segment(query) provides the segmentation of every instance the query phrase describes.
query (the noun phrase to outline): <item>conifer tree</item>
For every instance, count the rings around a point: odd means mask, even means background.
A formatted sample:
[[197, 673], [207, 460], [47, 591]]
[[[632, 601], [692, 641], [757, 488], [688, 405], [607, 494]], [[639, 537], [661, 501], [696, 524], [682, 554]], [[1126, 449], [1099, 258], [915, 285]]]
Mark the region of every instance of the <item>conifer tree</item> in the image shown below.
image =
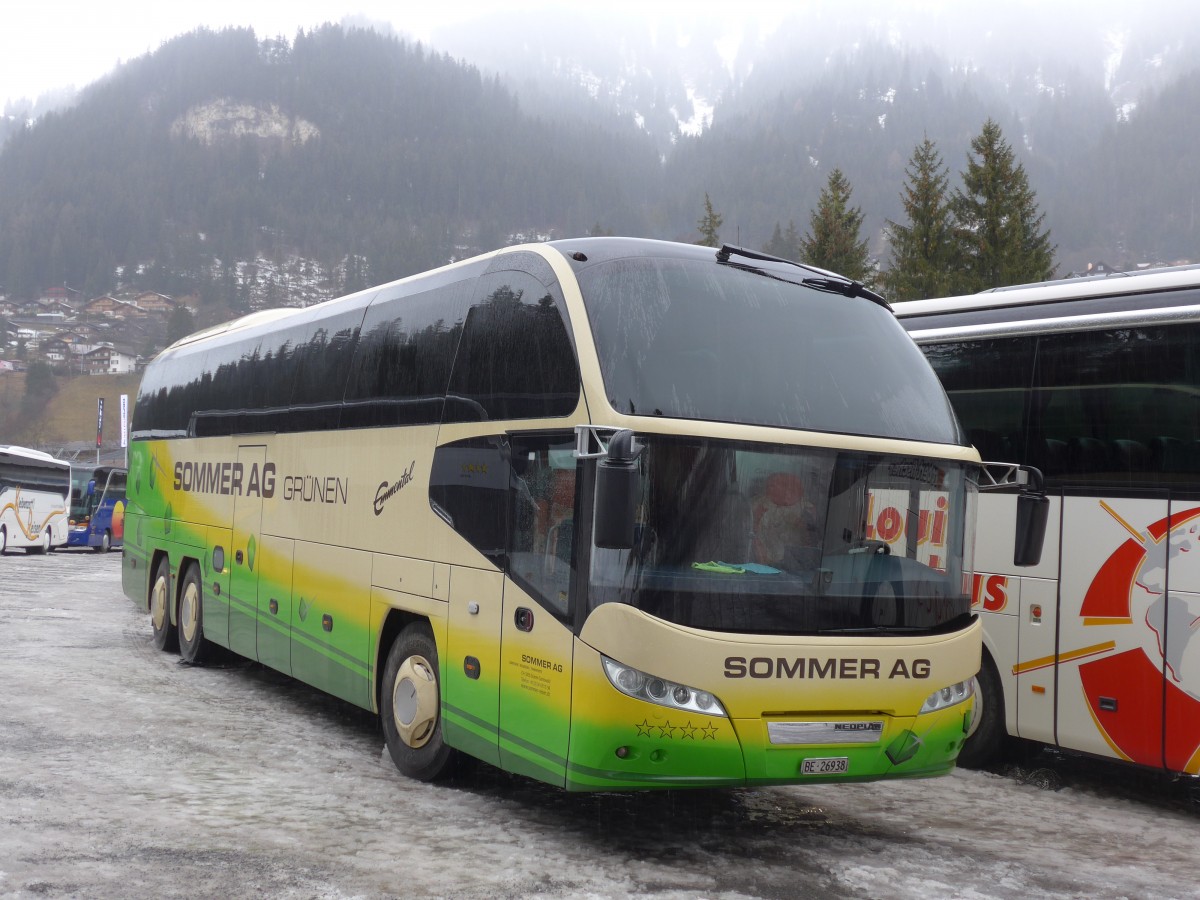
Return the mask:
[[1023, 166], [1016, 162], [1014, 153], [995, 121], [987, 119], [979, 136], [972, 140], [967, 171], [962, 174], [963, 186], [955, 192], [950, 205], [956, 221], [956, 239], [963, 279], [958, 289], [969, 292], [1013, 284], [1045, 280], [1054, 275], [1056, 249], [1050, 242], [1050, 230], [1043, 230], [1044, 214], [1039, 212], [1035, 192], [1030, 188]]
[[871, 274], [867, 241], [859, 236], [864, 216], [860, 208], [849, 205], [852, 188], [840, 169], [834, 169], [830, 174], [827, 184], [820, 194], [817, 207], [811, 214], [810, 232], [801, 241], [800, 247], [802, 262], [832, 271], [856, 281], [867, 282]]
[[704, 213], [696, 224], [702, 238], [696, 243], [701, 246], [720, 247], [719, 230], [724, 218], [714, 210], [708, 192], [704, 196]]
[[907, 225], [887, 220], [888, 235], [891, 247], [891, 266], [883, 276], [883, 283], [891, 300], [909, 300], [945, 296], [951, 292], [954, 282], [954, 227], [947, 190], [949, 174], [934, 143], [927, 137], [916, 147], [905, 171], [908, 180], [901, 194]]
[[776, 223], [771, 239], [763, 247], [763, 252], [789, 260], [798, 260], [800, 256], [800, 239], [794, 221], [790, 221], [786, 230], [781, 229], [780, 222]]

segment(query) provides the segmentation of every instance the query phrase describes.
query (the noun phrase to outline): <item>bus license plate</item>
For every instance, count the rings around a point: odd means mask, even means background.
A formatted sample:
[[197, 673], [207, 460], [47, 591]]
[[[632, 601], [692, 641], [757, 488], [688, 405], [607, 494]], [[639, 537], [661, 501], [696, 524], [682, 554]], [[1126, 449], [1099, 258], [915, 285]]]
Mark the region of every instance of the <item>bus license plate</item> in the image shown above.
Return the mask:
[[802, 760], [801, 775], [823, 775], [844, 774], [848, 772], [848, 757], [838, 757], [836, 758], [810, 758]]

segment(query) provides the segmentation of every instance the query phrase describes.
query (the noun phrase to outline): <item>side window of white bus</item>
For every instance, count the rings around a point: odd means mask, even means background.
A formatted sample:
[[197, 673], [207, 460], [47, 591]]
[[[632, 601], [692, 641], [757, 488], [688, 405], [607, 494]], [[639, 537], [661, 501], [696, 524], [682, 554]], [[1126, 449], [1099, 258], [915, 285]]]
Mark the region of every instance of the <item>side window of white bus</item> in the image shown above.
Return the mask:
[[562, 617], [569, 613], [569, 590], [575, 545], [576, 471], [573, 435], [568, 433], [551, 437], [543, 436], [513, 438], [511, 454], [509, 574], [512, 578], [550, 609]]
[[926, 345], [922, 348], [940, 378], [964, 430], [985, 461], [1038, 463], [1026, 457], [1035, 450], [1027, 447], [1026, 435], [1029, 395], [1033, 373], [1035, 339], [1020, 337]]
[[1071, 481], [1112, 484], [1150, 484], [1191, 479], [1200, 469], [1200, 353], [1197, 349], [1200, 329], [1190, 324], [1170, 326], [1146, 326], [1100, 331], [1043, 335], [1039, 340], [1031, 422], [1031, 445], [1044, 444], [1058, 449], [1056, 457], [1047, 456], [1045, 475]]

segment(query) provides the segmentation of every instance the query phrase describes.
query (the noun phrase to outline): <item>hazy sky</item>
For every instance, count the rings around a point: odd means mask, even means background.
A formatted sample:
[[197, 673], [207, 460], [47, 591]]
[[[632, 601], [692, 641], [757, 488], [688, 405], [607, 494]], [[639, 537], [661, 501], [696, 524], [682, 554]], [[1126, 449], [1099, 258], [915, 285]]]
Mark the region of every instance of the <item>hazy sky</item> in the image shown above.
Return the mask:
[[[246, 0], [206, 0], [196, 3], [131, 0], [47, 2], [38, 0], [6, 4], [0, 29], [0, 110], [7, 100], [35, 97], [70, 85], [81, 89], [119, 64], [156, 50], [165, 40], [200, 27], [250, 26], [259, 38], [282, 36], [291, 39], [297, 31], [359, 15], [391, 23], [396, 30], [428, 42], [431, 29], [441, 24], [451, 24], [500, 9], [576, 6], [575, 2], [543, 0], [510, 0], [502, 7], [492, 0], [290, 0], [278, 3], [257, 3]], [[659, 14], [698, 16], [730, 15], [729, 4], [702, 0], [650, 3], [606, 0], [604, 7], [615, 15], [645, 15], [648, 8]], [[775, 5], [771, 0], [741, 0], [739, 15], [755, 4], [765, 9]]]
[[863, 23], [882, 13], [894, 22], [925, 17], [928, 24], [953, 20], [963, 29], [948, 42], [953, 46], [1002, 22], [1023, 31], [1024, 39], [1061, 40], [1085, 22], [1113, 22], [1134, 17], [1170, 24], [1185, 16], [1196, 19], [1198, 0], [976, 0], [804, 0], [782, 3], [777, 0], [611, 0], [598, 4], [577, 0], [420, 0], [296, 0], [263, 4], [250, 0], [205, 0], [199, 3], [181, 3], [174, 0], [86, 0], [22, 0], [6, 3], [0, 24], [0, 112], [9, 100], [36, 97], [67, 87], [83, 88], [118, 65], [158, 49], [164, 41], [199, 27], [249, 26], [261, 38], [280, 36], [292, 39], [298, 31], [353, 16], [391, 23], [397, 31], [428, 42], [434, 28], [504, 11], [549, 8], [585, 10], [617, 18], [663, 18], [724, 23], [733, 31], [750, 20], [769, 32], [784, 15], [804, 17], [818, 11]]

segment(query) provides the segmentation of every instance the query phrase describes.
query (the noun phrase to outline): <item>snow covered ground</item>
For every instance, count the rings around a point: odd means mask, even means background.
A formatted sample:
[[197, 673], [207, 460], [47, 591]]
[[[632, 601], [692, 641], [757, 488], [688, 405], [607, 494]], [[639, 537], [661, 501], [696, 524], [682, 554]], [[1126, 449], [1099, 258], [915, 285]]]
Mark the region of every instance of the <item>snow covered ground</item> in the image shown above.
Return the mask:
[[258, 666], [238, 661], [196, 670], [153, 648], [148, 622], [120, 592], [119, 556], [60, 552], [43, 558], [10, 553], [0, 558], [0, 897], [264, 897], [909, 898], [1200, 898], [1200, 809], [1182, 788], [1164, 789], [1126, 769], [1059, 760], [1051, 770], [1002, 775], [965, 771], [937, 780], [713, 792], [571, 795], [483, 767], [450, 785], [429, 786], [404, 779], [389, 762], [374, 717]]

